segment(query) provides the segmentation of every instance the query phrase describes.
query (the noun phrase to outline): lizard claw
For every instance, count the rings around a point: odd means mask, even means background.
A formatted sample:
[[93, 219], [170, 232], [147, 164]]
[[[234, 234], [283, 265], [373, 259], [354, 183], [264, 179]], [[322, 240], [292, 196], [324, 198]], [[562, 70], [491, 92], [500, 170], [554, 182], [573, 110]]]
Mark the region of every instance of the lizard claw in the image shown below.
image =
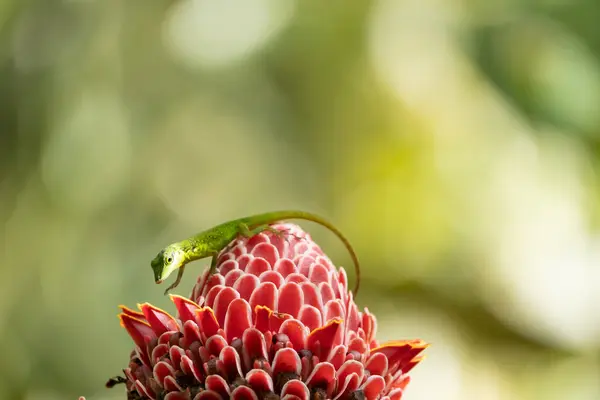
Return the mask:
[[177, 287], [177, 284], [173, 284], [169, 286], [164, 292], [164, 294], [165, 296], [169, 294], [170, 291], [176, 287]]
[[284, 240], [288, 243], [289, 246], [290, 243], [289, 238], [290, 236], [294, 238], [299, 241], [304, 240], [304, 238], [298, 236], [292, 233], [290, 229], [280, 230], [273, 228], [267, 229], [267, 230], [279, 238], [283, 239]]

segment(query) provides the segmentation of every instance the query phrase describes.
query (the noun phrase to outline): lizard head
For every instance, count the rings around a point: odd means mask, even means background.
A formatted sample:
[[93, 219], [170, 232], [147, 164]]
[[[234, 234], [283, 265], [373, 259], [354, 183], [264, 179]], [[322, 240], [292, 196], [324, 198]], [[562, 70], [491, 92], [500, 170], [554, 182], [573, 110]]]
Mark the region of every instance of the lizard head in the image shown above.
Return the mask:
[[185, 262], [185, 253], [179, 246], [173, 245], [169, 245], [158, 253], [156, 257], [151, 262], [151, 266], [154, 273], [155, 282], [158, 284], [162, 283], [173, 271], [181, 267]]

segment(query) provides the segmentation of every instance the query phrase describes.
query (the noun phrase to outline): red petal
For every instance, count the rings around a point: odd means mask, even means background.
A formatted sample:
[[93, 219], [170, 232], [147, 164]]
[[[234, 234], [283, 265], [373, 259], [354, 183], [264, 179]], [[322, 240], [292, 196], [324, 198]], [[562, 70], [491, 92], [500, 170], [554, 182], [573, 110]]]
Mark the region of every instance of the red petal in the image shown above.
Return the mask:
[[223, 400], [223, 398], [217, 393], [213, 391], [209, 390], [204, 390], [197, 394], [194, 398], [194, 400]]
[[277, 288], [273, 283], [269, 282], [264, 282], [259, 285], [251, 296], [249, 303], [253, 310], [257, 306], [264, 306], [274, 310], [276, 309], [277, 301]]
[[324, 309], [324, 317], [325, 315], [324, 321], [328, 321], [335, 318], [344, 318], [344, 310], [342, 305], [341, 300], [337, 299], [329, 302], [325, 304]]
[[339, 282], [339, 272], [335, 271], [333, 274], [332, 278], [331, 287], [334, 293], [334, 298], [338, 298], [342, 299], [346, 296], [340, 283]]
[[232, 254], [234, 258], [235, 259], [239, 258], [242, 255], [247, 253], [246, 247], [245, 244], [240, 241], [238, 241], [236, 245], [230, 250], [230, 254]]
[[396, 367], [389, 372], [393, 374], [397, 368], [403, 370], [414, 357], [428, 347], [428, 344], [421, 340], [412, 340], [410, 341], [398, 341], [390, 342], [372, 350], [371, 353], [383, 353], [388, 359], [388, 365]]
[[132, 372], [131, 368], [127, 368], [123, 370], [124, 374], [125, 374], [126, 378], [133, 382], [135, 382], [136, 379]]
[[263, 258], [252, 258], [249, 262], [246, 268], [245, 272], [254, 275], [258, 277], [264, 272], [271, 270], [271, 265], [268, 261]]
[[216, 286], [224, 286], [223, 284], [225, 280], [222, 275], [213, 273], [206, 277], [206, 282], [205, 287], [206, 285], [205, 293], [209, 291], [211, 289]]
[[189, 320], [184, 323], [183, 329], [183, 333], [185, 340], [184, 347], [189, 347], [190, 344], [196, 341], [202, 342], [200, 330], [197, 324], [193, 320]]
[[313, 257], [309, 255], [301, 255], [303, 256], [299, 257], [297, 261], [295, 259], [299, 273], [306, 277], [308, 276], [309, 271], [311, 267], [315, 262], [315, 257]]
[[348, 351], [356, 351], [360, 353], [360, 354], [364, 354], [367, 352], [368, 348], [366, 344], [363, 339], [357, 337], [353, 339], [349, 343], [348, 347]]
[[335, 370], [332, 364], [325, 362], [321, 362], [316, 365], [313, 371], [307, 379], [305, 384], [310, 387], [314, 387], [327, 388], [328, 392], [328, 395], [331, 395], [331, 390], [335, 382]]
[[331, 352], [327, 360], [326, 361], [330, 362], [334, 367], [337, 370], [342, 366], [346, 359], [346, 355], [348, 350], [346, 346], [344, 345], [337, 345]]
[[252, 388], [256, 392], [272, 392], [274, 388], [273, 385], [273, 381], [270, 375], [266, 371], [259, 369], [251, 369], [246, 375], [246, 381]]
[[[167, 376], [165, 379], [164, 383], [164, 387], [166, 391], [173, 392], [180, 391], [184, 389], [177, 383], [176, 379], [172, 376]], [[186, 397], [189, 398], [189, 397], [190, 396]]]
[[338, 271], [337, 270], [337, 269], [331, 260], [325, 255], [321, 249], [318, 246], [312, 250], [317, 251], [315, 252], [319, 253], [316, 257], [316, 263], [321, 265], [325, 267], [330, 273]]
[[261, 258], [265, 260], [269, 263], [271, 267], [275, 264], [278, 258], [278, 252], [276, 248], [270, 243], [261, 243], [255, 247], [250, 253], [257, 258]]
[[341, 326], [343, 321], [339, 319], [333, 319], [326, 324], [326, 325], [311, 332], [307, 339], [307, 348], [321, 360], [326, 359], [333, 347], [341, 343], [342, 340], [341, 335]]
[[211, 355], [216, 356], [218, 356], [224, 348], [228, 345], [228, 342], [222, 336], [218, 335], [214, 335], [209, 338], [208, 339], [205, 345], [205, 347]]
[[348, 297], [348, 302], [346, 306], [346, 320], [345, 318], [346, 326], [345, 330], [349, 331], [356, 332], [359, 327], [360, 318], [358, 309], [356, 305], [352, 299], [352, 293], [350, 293]]
[[289, 275], [295, 272], [296, 272], [296, 267], [292, 260], [291, 260], [287, 258], [281, 258], [275, 263], [274, 270], [280, 274], [284, 279]]
[[166, 312], [148, 303], [144, 303], [139, 306], [146, 319], [155, 332], [159, 335], [169, 331], [179, 331], [179, 325], [175, 319]]
[[135, 380], [135, 387], [140, 396], [150, 398], [148, 399], [155, 400], [155, 397], [153, 396], [153, 392], [149, 391], [139, 380]]
[[212, 309], [207, 307], [197, 310], [196, 320], [204, 341], [211, 336], [216, 335], [220, 327]]
[[254, 309], [255, 311], [255, 316], [254, 325], [260, 332], [264, 333], [270, 330], [270, 319], [273, 311], [266, 307], [258, 306]]
[[173, 334], [179, 336], [179, 332], [171, 331], [167, 331], [160, 335], [157, 342], [159, 344], [165, 344], [170, 345], [173, 338]]
[[355, 387], [353, 382], [351, 386], [347, 386], [349, 391], [353, 391], [357, 389], [359, 385], [362, 381], [364, 374], [364, 368], [363, 364], [357, 361], [353, 360], [347, 360], [337, 371], [337, 376], [338, 384], [341, 382], [346, 382], [348, 377], [355, 374], [357, 378]]
[[230, 287], [224, 287], [220, 292], [215, 299], [214, 308], [214, 312], [218, 322], [219, 322], [219, 326], [224, 326], [225, 319], [228, 308], [231, 302], [239, 297], [239, 293]]
[[165, 361], [160, 361], [156, 363], [153, 369], [153, 377], [160, 385], [164, 387], [164, 382], [165, 378], [169, 376], [174, 377], [176, 372], [174, 368]]
[[205, 290], [206, 293], [205, 306], [214, 309], [214, 305], [217, 295], [226, 287], [223, 285], [216, 285], [211, 288], [211, 289], [207, 291]]
[[175, 295], [170, 295], [171, 299], [175, 305], [178, 311], [178, 315], [180, 320], [184, 323], [189, 320], [195, 321], [195, 312], [200, 308], [198, 304], [187, 298], [181, 296]]
[[338, 379], [338, 385], [340, 381], [344, 383], [338, 389], [338, 394], [333, 398], [335, 400], [346, 397], [350, 393], [354, 391], [359, 387], [360, 381], [358, 375], [353, 373], [347, 376], [346, 376], [344, 380]]
[[[224, 277], [220, 274], [216, 274], [214, 273], [206, 277], [206, 281], [204, 285], [203, 292], [207, 294], [206, 296], [208, 297], [208, 293], [215, 287], [219, 287], [224, 286]], [[207, 303], [205, 303], [205, 305], [210, 305]]]
[[365, 364], [365, 369], [369, 370], [372, 375], [379, 375], [384, 376], [387, 374], [388, 366], [388, 358], [382, 353], [372, 353]]
[[319, 289], [319, 291], [321, 294], [322, 303], [325, 304], [329, 301], [334, 299], [335, 295], [333, 290], [330, 284], [324, 283], [322, 283], [318, 285]]
[[269, 239], [265, 232], [261, 232], [261, 233], [255, 235], [248, 239], [246, 243], [246, 248], [250, 251], [255, 247], [261, 243], [269, 243]]
[[301, 400], [301, 398], [297, 396], [293, 395], [286, 395], [282, 397], [281, 396], [281, 400]]
[[330, 276], [329, 269], [323, 265], [319, 264], [313, 264], [310, 269], [308, 275], [309, 281], [315, 284], [318, 284], [324, 282], [328, 284], [330, 283]]
[[285, 396], [295, 396], [299, 399], [304, 400], [308, 400], [310, 396], [310, 392], [308, 388], [305, 383], [299, 380], [295, 379], [291, 379], [285, 383], [281, 391], [281, 396], [285, 398]]
[[260, 282], [258, 277], [250, 274], [244, 274], [237, 280], [233, 286], [234, 289], [239, 292], [241, 298], [246, 299], [244, 300], [249, 301], [252, 294]]
[[122, 325], [127, 331], [132, 338], [135, 344], [144, 352], [146, 348], [146, 344], [150, 341], [157, 338], [157, 336], [148, 323], [144, 321], [123, 313], [118, 315]]
[[200, 306], [204, 305], [204, 295], [203, 297], [204, 291], [204, 283], [210, 271], [210, 268], [206, 268], [197, 279], [197, 281], [193, 288], [190, 298], [194, 300]]
[[364, 394], [367, 400], [376, 400], [382, 393], [385, 387], [385, 382], [382, 376], [378, 375], [370, 375], [367, 379], [362, 388]]
[[240, 357], [237, 351], [231, 346], [227, 346], [220, 352], [219, 358], [223, 363], [225, 370], [227, 374], [228, 381], [231, 382], [237, 378], [243, 376], [241, 366]]
[[309, 331], [299, 320], [293, 319], [288, 319], [282, 323], [279, 332], [287, 335], [295, 350], [300, 351], [306, 347], [306, 339], [308, 335]]
[[246, 386], [238, 386], [232, 393], [230, 399], [233, 400], [258, 400], [258, 397], [254, 391], [250, 388]]
[[[198, 353], [190, 351], [189, 355], [186, 351], [186, 354], [196, 363], [200, 362], [202, 366], [210, 360], [215, 358], [215, 356], [210, 354], [210, 353], [207, 348], [203, 346], [200, 346], [196, 349]], [[205, 371], [207, 370], [202, 370]]]
[[321, 303], [321, 299], [320, 295], [317, 291], [317, 287], [314, 283], [306, 282], [300, 284], [300, 288], [302, 289], [304, 297], [304, 304], [311, 305], [322, 311], [324, 305]]
[[289, 275], [285, 278], [285, 282], [294, 282], [298, 284], [305, 282], [308, 282], [308, 278], [300, 273], [295, 272]]
[[158, 345], [153, 349], [151, 354], [151, 358], [154, 363], [158, 362], [161, 358], [169, 352], [169, 346], [166, 344], [161, 344], [159, 345]]
[[295, 254], [301, 254], [305, 253], [309, 251], [309, 246], [307, 242], [303, 240], [304, 241], [298, 241], [294, 244], [293, 251], [291, 251]]
[[270, 243], [276, 248], [277, 252], [278, 259], [283, 258], [286, 251], [286, 247], [289, 245], [288, 244], [285, 238], [273, 235], [270, 235], [269, 238]]
[[224, 328], [226, 334], [226, 338], [229, 343], [236, 338], [241, 338], [244, 331], [251, 326], [251, 312], [250, 305], [243, 299], [239, 298], [232, 301], [229, 305], [226, 316]]
[[146, 375], [147, 377], [146, 381], [144, 384], [149, 392], [152, 393], [157, 397], [159, 397], [159, 393], [163, 391], [163, 389], [156, 380], [152, 377], [148, 377], [148, 375]]
[[348, 281], [346, 272], [344, 268], [340, 268], [338, 274], [338, 282], [340, 283], [343, 294], [348, 292]]
[[305, 382], [308, 377], [311, 372], [312, 374], [313, 366], [318, 363], [318, 359], [314, 356], [308, 352], [305, 352], [308, 354], [304, 354], [301, 358], [301, 379]]
[[413, 366], [415, 366], [425, 358], [425, 356], [421, 356], [413, 358], [411, 361], [410, 361], [406, 363], [402, 369], [402, 371], [405, 375], [407, 373], [415, 367]]
[[410, 377], [407, 375], [403, 375], [400, 380], [394, 383], [393, 386], [394, 389], [398, 388], [405, 389], [409, 382], [410, 382]]
[[278, 332], [281, 326], [281, 325], [284, 321], [292, 318], [292, 316], [288, 314], [286, 314], [279, 312], [273, 312], [270, 316], [269, 323], [270, 327], [269, 330], [273, 332]]
[[190, 399], [190, 395], [188, 390], [184, 391], [186, 392], [171, 392], [167, 394], [164, 398], [164, 400], [188, 400]]
[[277, 351], [273, 359], [273, 375], [276, 376], [282, 373], [291, 373], [299, 375], [301, 371], [301, 362], [299, 357], [296, 351], [290, 348], [284, 348]]
[[312, 306], [308, 305], [303, 305], [300, 310], [298, 319], [307, 327], [308, 327], [310, 332], [322, 326], [323, 322], [322, 319], [322, 315], [320, 311], [316, 308]]
[[252, 255], [248, 254], [244, 254], [237, 258], [238, 265], [241, 270], [246, 271], [246, 268], [249, 262], [254, 258]]
[[143, 320], [145, 319], [144, 314], [135, 310], [133, 310], [123, 305], [119, 305], [120, 310], [121, 308], [122, 313], [134, 318], [138, 319]]
[[390, 399], [391, 400], [399, 400], [402, 398], [403, 390], [404, 389], [398, 388], [394, 389], [388, 394], [388, 396]]
[[233, 287], [237, 280], [245, 273], [241, 270], [239, 269], [235, 269], [230, 271], [225, 275], [224, 281], [224, 285], [227, 286]]
[[202, 374], [200, 370], [196, 364], [186, 355], [181, 357], [181, 367], [182, 371], [188, 375], [193, 375], [195, 379], [199, 382], [202, 382]]
[[211, 375], [207, 377], [205, 383], [206, 389], [217, 393], [224, 399], [229, 398], [230, 394], [229, 386], [223, 377], [219, 375]]
[[252, 362], [257, 359], [267, 361], [268, 359], [267, 348], [264, 336], [258, 329], [250, 328], [243, 333], [242, 339], [243, 351], [242, 349], [243, 357], [243, 361], [246, 369], [250, 369]]
[[314, 263], [319, 263], [318, 259], [320, 258], [322, 259], [323, 252], [322, 251], [317, 245], [313, 243], [314, 244], [310, 244], [310, 248], [305, 255], [310, 257], [314, 259]]
[[218, 266], [219, 270], [219, 273], [224, 276], [227, 276], [230, 272], [234, 270], [239, 269], [238, 262], [233, 259], [230, 259], [218, 264], [220, 265]]
[[179, 368], [181, 361], [182, 358], [185, 354], [185, 352], [181, 347], [177, 346], [172, 346], [169, 350], [169, 356], [172, 364], [175, 368]]
[[284, 283], [284, 279], [281, 274], [275, 271], [267, 271], [263, 273], [259, 276], [259, 277], [260, 282], [269, 282], [274, 283], [275, 287], [280, 288]]
[[280, 312], [290, 314], [292, 317], [297, 318], [299, 314], [300, 309], [304, 302], [304, 295], [300, 287], [297, 283], [289, 282], [282, 285], [279, 290], [279, 296], [278, 307]]

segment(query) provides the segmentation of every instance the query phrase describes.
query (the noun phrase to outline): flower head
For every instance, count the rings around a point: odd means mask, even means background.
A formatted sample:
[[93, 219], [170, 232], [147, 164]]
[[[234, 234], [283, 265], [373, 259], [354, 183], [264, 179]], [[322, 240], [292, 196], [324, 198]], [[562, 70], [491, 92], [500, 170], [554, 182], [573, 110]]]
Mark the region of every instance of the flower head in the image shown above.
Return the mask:
[[421, 360], [418, 356], [428, 345], [421, 340], [397, 341], [379, 345], [376, 339], [376, 319], [367, 309], [359, 311], [348, 288], [346, 274], [343, 268], [337, 269], [310, 236], [294, 224], [280, 224], [273, 227], [286, 233], [280, 236], [265, 232], [248, 239], [242, 238], [235, 241], [219, 255], [216, 272], [210, 276], [207, 269], [199, 278], [190, 297], [170, 296], [177, 311], [177, 318], [147, 303], [139, 305], [140, 312], [123, 307], [119, 318], [136, 345], [131, 354], [129, 366], [124, 371], [129, 399], [257, 399], [261, 398], [278, 399], [400, 399], [409, 380], [407, 373]]

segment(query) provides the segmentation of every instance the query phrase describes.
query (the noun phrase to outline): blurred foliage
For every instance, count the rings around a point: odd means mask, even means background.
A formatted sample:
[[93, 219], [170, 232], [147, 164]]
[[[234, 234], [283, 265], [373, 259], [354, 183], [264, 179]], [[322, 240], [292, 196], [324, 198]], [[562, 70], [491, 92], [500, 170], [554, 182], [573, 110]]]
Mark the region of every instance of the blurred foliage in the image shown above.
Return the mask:
[[[599, 399], [600, 311], [600, 178], [600, 3], [593, 0], [486, 1], [424, 0], [249, 2], [194, 0], [149, 2], [106, 0], [4, 0], [0, 5], [0, 216], [2, 220], [0, 334], [0, 399], [124, 398], [121, 389], [105, 390], [102, 384], [126, 365], [132, 344], [116, 320], [117, 305], [148, 301], [173, 311], [152, 280], [149, 261], [162, 246], [225, 220], [272, 209], [301, 208], [328, 216], [349, 236], [363, 262], [364, 283], [357, 302], [378, 314], [381, 339], [420, 337], [433, 343], [424, 362], [416, 368], [406, 399]], [[334, 236], [310, 224], [303, 224], [337, 263], [349, 266], [350, 260]], [[187, 293], [204, 264], [191, 266], [178, 293]]]

